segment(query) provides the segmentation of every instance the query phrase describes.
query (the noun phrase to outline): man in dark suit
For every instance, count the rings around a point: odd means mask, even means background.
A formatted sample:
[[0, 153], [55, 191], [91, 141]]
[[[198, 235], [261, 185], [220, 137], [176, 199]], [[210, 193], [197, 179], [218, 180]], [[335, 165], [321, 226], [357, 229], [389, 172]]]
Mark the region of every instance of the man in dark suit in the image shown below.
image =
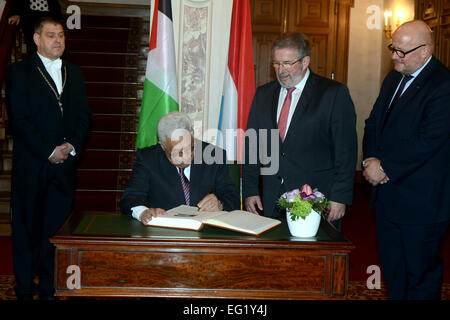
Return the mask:
[[442, 284], [443, 264], [439, 251], [450, 217], [450, 74], [448, 69], [432, 56], [433, 48], [430, 28], [422, 21], [416, 20], [404, 24], [395, 31], [390, 47], [395, 69], [388, 74], [383, 82], [379, 96], [366, 123], [363, 145], [364, 159], [364, 176], [374, 186], [372, 201], [376, 206], [377, 228], [380, 258], [384, 273], [389, 296], [393, 299], [439, 299]]
[[61, 8], [58, 0], [13, 0], [11, 4], [11, 10], [9, 20], [8, 18], [8, 23], [18, 25], [20, 24], [25, 37], [27, 48], [27, 54], [31, 56], [37, 49], [33, 39], [35, 24], [40, 18], [48, 16], [52, 17], [58, 20], [62, 18]]
[[[357, 156], [356, 117], [353, 104], [347, 88], [338, 82], [319, 76], [309, 70], [311, 52], [309, 42], [304, 34], [292, 33], [283, 36], [275, 42], [272, 51], [273, 65], [278, 81], [273, 81], [258, 88], [255, 94], [248, 121], [247, 132], [252, 129], [262, 133], [262, 129], [270, 130], [279, 129], [279, 138], [271, 139], [268, 134], [266, 139], [260, 139], [256, 148], [246, 142], [245, 163], [243, 167], [243, 195], [247, 210], [256, 213], [260, 210], [264, 210], [264, 215], [277, 217], [281, 214], [276, 205], [279, 196], [285, 192], [308, 184], [322, 192], [330, 201], [328, 221], [335, 221], [343, 217], [347, 204], [352, 204], [354, 177]], [[263, 202], [259, 194], [259, 172], [267, 167], [258, 157], [257, 163], [251, 163], [251, 154], [259, 154], [265, 147], [278, 164], [279, 170], [274, 174], [262, 174], [262, 184]], [[341, 223], [335, 223], [339, 229]]]
[[130, 214], [145, 225], [155, 216], [162, 214], [167, 210], [183, 204], [198, 206], [200, 211], [229, 211], [240, 209], [240, 200], [239, 195], [228, 171], [225, 152], [221, 149], [194, 139], [192, 126], [189, 118], [186, 114], [179, 112], [172, 112], [162, 118], [158, 123], [158, 144], [137, 150], [132, 176], [123, 194], [121, 201], [121, 209], [124, 214]]
[[48, 240], [57, 231], [66, 219], [71, 207], [75, 182], [76, 168], [90, 124], [91, 113], [87, 103], [83, 78], [80, 68], [60, 59], [65, 49], [65, 39], [63, 26], [52, 18], [44, 18], [38, 23], [34, 37], [38, 51], [26, 60], [12, 65], [8, 69], [6, 88], [6, 99], [10, 123], [14, 141], [12, 178], [11, 209], [14, 268], [16, 283], [15, 290], [18, 298], [31, 299], [36, 291], [33, 280], [35, 276], [39, 276], [38, 292], [41, 299], [53, 298], [54, 290], [54, 247]]

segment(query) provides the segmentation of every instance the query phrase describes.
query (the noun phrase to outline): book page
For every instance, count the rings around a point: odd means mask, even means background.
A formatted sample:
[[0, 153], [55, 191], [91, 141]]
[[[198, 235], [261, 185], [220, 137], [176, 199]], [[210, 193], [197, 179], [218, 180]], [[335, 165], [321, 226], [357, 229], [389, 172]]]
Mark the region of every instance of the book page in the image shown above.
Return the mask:
[[204, 220], [203, 222], [207, 224], [230, 229], [250, 234], [257, 235], [277, 225], [281, 224], [281, 221], [274, 219], [257, 215], [246, 211], [235, 210], [234, 211]]
[[153, 219], [147, 224], [151, 226], [167, 227], [185, 229], [194, 230], [198, 230], [201, 228], [203, 220], [223, 214], [225, 212], [200, 212], [197, 207], [182, 205], [166, 211], [166, 214], [151, 218]]
[[198, 207], [183, 205], [179, 206], [171, 209], [167, 211], [166, 210], [167, 214], [165, 216], [169, 217], [194, 219], [195, 220], [202, 221], [209, 218], [218, 216], [228, 212], [221, 211], [217, 212], [212, 212], [198, 211]]
[[154, 226], [178, 228], [182, 229], [199, 230], [202, 226], [203, 223], [210, 225], [241, 232], [253, 235], [257, 235], [278, 225], [282, 222], [281, 221], [261, 216], [245, 211], [237, 210], [230, 212], [223, 211], [213, 212], [208, 212], [198, 211], [197, 207], [182, 205], [166, 211], [166, 215], [161, 215], [152, 219], [149, 223], [149, 225]]

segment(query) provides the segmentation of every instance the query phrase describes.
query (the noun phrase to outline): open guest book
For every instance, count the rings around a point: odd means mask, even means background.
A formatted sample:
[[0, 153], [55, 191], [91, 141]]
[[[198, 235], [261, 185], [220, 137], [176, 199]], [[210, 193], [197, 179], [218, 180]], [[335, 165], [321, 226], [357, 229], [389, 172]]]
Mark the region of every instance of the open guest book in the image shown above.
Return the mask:
[[214, 212], [206, 212], [198, 211], [197, 207], [183, 205], [167, 210], [165, 215], [161, 215], [153, 218], [147, 225], [151, 226], [166, 227], [193, 230], [200, 230], [205, 224], [231, 230], [253, 235], [258, 235], [280, 224], [282, 221], [261, 216], [245, 211], [237, 210], [229, 212], [224, 211]]

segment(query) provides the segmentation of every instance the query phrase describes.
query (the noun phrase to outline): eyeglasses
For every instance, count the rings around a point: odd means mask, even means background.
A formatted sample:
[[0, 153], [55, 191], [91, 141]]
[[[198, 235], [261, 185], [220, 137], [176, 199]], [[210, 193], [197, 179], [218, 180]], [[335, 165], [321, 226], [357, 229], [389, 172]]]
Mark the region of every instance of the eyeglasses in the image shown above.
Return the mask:
[[285, 69], [289, 69], [293, 68], [294, 65], [298, 62], [302, 60], [304, 58], [301, 58], [297, 60], [292, 62], [272, 62], [273, 67], [277, 68], [282, 67]]
[[421, 47], [426, 46], [426, 44], [423, 44], [416, 47], [410, 50], [406, 51], [407, 52], [397, 49], [396, 49], [390, 44], [389, 46], [388, 44], [388, 48], [393, 54], [394, 52], [401, 58], [403, 58], [408, 54], [416, 50]]

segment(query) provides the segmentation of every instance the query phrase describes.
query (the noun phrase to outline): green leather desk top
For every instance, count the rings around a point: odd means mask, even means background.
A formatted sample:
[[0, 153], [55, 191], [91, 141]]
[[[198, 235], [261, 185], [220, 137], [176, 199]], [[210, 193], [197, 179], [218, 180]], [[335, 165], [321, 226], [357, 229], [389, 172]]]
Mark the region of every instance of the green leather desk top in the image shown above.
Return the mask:
[[285, 219], [280, 219], [282, 224], [257, 236], [249, 235], [242, 233], [211, 226], [204, 225], [202, 229], [197, 231], [178, 229], [145, 226], [140, 222], [129, 216], [118, 214], [107, 214], [85, 213], [70, 233], [73, 235], [88, 236], [96, 236], [119, 237], [142, 238], [184, 240], [193, 239], [253, 240], [270, 241], [275, 240], [302, 241], [339, 242], [348, 243], [350, 242], [323, 220], [316, 237], [310, 238], [302, 238], [292, 237], [289, 232]]

